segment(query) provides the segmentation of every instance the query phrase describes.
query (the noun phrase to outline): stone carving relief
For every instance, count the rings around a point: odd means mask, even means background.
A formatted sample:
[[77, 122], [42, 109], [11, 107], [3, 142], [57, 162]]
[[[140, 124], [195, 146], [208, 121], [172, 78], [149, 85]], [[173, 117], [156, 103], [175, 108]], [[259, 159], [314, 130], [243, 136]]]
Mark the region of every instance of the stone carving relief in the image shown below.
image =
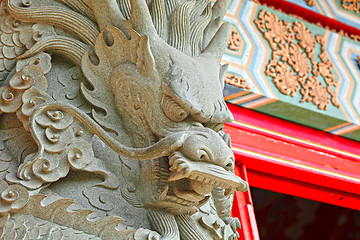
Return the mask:
[[[292, 23], [281, 20], [274, 14], [266, 10], [262, 10], [255, 21], [257, 27], [262, 33], [264, 37], [268, 42], [272, 51], [272, 56], [266, 67], [265, 74], [272, 78], [272, 81], [282, 94], [289, 95], [294, 98], [299, 91], [302, 96], [301, 102], [311, 102], [321, 110], [327, 110], [329, 106], [330, 102], [336, 107], [340, 106], [337, 97], [338, 82], [336, 82], [335, 75], [332, 68], [333, 64], [325, 48], [326, 44], [323, 35], [313, 35], [303, 22], [296, 22]], [[317, 49], [321, 52], [317, 55]]]
[[223, 131], [223, 124], [234, 120], [223, 99], [222, 92], [227, 65], [221, 66], [220, 61], [229, 39], [232, 26], [221, 22], [230, 0], [218, 0], [214, 5], [208, 0], [185, 1], [181, 0], [162, 1], [157, 0], [1, 0], [0, 65], [0, 184], [1, 239], [189, 239], [193, 240], [218, 239], [236, 239], [240, 221], [230, 216], [234, 191], [247, 191], [247, 183], [234, 174], [234, 156], [231, 150], [230, 136]]
[[229, 49], [236, 52], [240, 50], [240, 48], [241, 38], [239, 33], [237, 29], [233, 26], [231, 36], [228, 43], [228, 49]]
[[246, 89], [246, 90], [250, 90], [250, 86], [247, 83], [245, 79], [240, 76], [229, 73], [228, 72], [225, 76], [225, 83], [227, 83], [231, 85]]
[[360, 1], [358, 0], [342, 0], [341, 5], [344, 9], [355, 12], [357, 14], [359, 13], [360, 9]]
[[305, 0], [307, 4], [307, 5], [312, 6], [316, 5], [315, 4], [315, 1], [317, 0]]

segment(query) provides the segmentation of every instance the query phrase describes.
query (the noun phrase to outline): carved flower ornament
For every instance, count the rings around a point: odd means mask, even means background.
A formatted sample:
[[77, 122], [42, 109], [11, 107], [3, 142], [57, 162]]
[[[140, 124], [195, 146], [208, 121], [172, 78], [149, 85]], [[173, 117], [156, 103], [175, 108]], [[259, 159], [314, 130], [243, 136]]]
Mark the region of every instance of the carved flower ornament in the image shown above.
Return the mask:
[[342, 0], [341, 6], [345, 9], [351, 11], [356, 12], [354, 13], [358, 14], [360, 10], [360, 4], [359, 0]]
[[[322, 35], [317, 35], [315, 38], [303, 22], [295, 22], [292, 24], [283, 20], [279, 20], [275, 14], [265, 10], [259, 12], [258, 19], [254, 21], [260, 32], [262, 32], [273, 50], [272, 57], [266, 67], [265, 74], [271, 77], [272, 81], [282, 94], [288, 95], [295, 97], [298, 91], [302, 96], [301, 102], [311, 102], [321, 110], [328, 110], [330, 102], [336, 107], [340, 106], [337, 96], [337, 91], [338, 85], [332, 68], [333, 64], [325, 49], [326, 43]], [[319, 61], [315, 57], [315, 49], [318, 43], [322, 52], [318, 55]]]

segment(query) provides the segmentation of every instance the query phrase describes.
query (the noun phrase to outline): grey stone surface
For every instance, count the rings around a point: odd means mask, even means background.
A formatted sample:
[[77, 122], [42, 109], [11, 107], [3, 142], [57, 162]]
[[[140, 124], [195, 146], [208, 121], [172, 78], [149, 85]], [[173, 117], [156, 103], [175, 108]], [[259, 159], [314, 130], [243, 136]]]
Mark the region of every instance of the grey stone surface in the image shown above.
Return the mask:
[[200, 239], [236, 239], [239, 220], [230, 217], [234, 191], [247, 191], [248, 184], [233, 173], [235, 161], [231, 148], [229, 135], [224, 133], [223, 124], [234, 120], [222, 97], [223, 81], [227, 66], [221, 66], [220, 61], [231, 30], [229, 24], [220, 24], [230, 0], [218, 0], [214, 5], [208, 0], [16, 0], [1, 0], [0, 25], [0, 153], [0, 214], [1, 239], [10, 239]]

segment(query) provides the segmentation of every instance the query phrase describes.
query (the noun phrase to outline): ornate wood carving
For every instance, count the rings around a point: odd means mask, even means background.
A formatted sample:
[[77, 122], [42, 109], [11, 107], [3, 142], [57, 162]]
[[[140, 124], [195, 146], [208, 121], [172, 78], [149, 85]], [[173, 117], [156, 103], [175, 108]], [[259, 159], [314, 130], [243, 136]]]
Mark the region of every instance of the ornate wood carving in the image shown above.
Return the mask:
[[233, 25], [231, 36], [228, 43], [228, 48], [233, 51], [239, 51], [240, 49], [241, 38], [240, 35], [235, 27]]
[[[335, 79], [335, 75], [332, 71], [333, 64], [327, 53], [325, 48], [326, 44], [324, 38], [320, 35], [314, 36], [303, 22], [295, 22], [292, 24], [283, 20], [279, 20], [276, 15], [265, 10], [262, 10], [255, 21], [257, 28], [262, 32], [264, 37], [268, 42], [272, 50], [272, 57], [266, 68], [266, 75], [270, 76], [273, 82], [281, 93], [294, 97], [299, 91], [302, 96], [301, 102], [311, 102], [321, 110], [327, 110], [330, 103], [339, 108], [339, 103], [337, 99], [337, 90], [338, 85]], [[320, 48], [320, 53], [316, 57], [316, 48]]]
[[307, 5], [312, 6], [316, 5], [315, 4], [315, 1], [317, 0], [305, 0], [307, 4]]
[[342, 0], [341, 6], [345, 9], [351, 11], [356, 12], [354, 13], [358, 14], [360, 10], [360, 1], [358, 0]]
[[231, 74], [232, 73], [227, 73], [225, 76], [225, 83], [231, 84], [231, 85], [246, 89], [246, 90], [250, 90], [250, 86], [247, 83], [245, 79], [237, 75]]

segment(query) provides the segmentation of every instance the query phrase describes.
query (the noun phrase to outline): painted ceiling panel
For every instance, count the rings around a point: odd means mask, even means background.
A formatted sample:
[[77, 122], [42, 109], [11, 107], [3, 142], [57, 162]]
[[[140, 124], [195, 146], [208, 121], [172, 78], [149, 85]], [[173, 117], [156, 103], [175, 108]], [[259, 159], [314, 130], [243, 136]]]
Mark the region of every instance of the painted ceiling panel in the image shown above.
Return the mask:
[[223, 62], [229, 64], [224, 93], [226, 100], [230, 103], [253, 109], [291, 121], [340, 135], [359, 140], [360, 134], [350, 134], [360, 129], [360, 68], [359, 64], [360, 48], [360, 43], [354, 40], [329, 30], [248, 0], [241, 1], [233, 0], [225, 20], [233, 24], [233, 32]]

